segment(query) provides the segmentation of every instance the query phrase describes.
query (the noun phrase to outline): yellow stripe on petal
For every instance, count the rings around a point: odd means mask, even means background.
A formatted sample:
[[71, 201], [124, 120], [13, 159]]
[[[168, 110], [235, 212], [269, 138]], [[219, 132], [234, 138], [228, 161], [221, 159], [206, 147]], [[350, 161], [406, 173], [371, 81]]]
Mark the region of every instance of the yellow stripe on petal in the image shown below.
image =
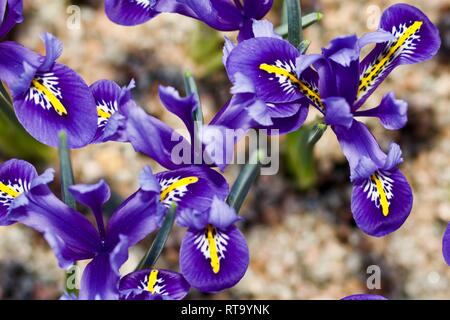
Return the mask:
[[215, 274], [219, 273], [220, 269], [220, 262], [218, 254], [217, 245], [215, 239], [215, 230], [213, 226], [212, 225], [208, 225], [207, 230], [207, 237], [210, 254], [211, 261], [211, 265], [212, 269]]
[[110, 119], [112, 115], [108, 112], [103, 110], [102, 108], [98, 107], [97, 106], [97, 110], [98, 116], [104, 119]]
[[154, 294], [155, 292], [155, 286], [157, 282], [158, 278], [158, 275], [159, 271], [157, 270], [152, 270], [150, 273], [148, 282], [147, 289], [150, 293]]
[[14, 189], [9, 186], [4, 184], [1, 181], [0, 184], [0, 192], [4, 193], [13, 198], [15, 198], [19, 196], [21, 194], [18, 192]]
[[281, 67], [264, 63], [258, 67], [262, 70], [275, 75], [286, 77], [288, 79], [299, 88], [300, 92], [306, 96], [318, 106], [323, 109], [323, 105], [320, 98], [319, 94], [312, 89], [305, 83], [298, 78], [298, 77], [287, 70]]
[[58, 98], [45, 86], [35, 79], [32, 80], [32, 85], [47, 98], [50, 103], [57, 113], [61, 116], [67, 116], [68, 114], [67, 110]]
[[161, 191], [160, 196], [160, 201], [164, 201], [168, 196], [170, 193], [177, 189], [181, 187], [184, 187], [198, 182], [200, 178], [193, 176], [189, 176], [191, 177], [186, 177], [178, 180], [171, 184]]
[[374, 173], [371, 177], [372, 180], [375, 184], [380, 200], [380, 204], [382, 208], [382, 212], [385, 217], [387, 217], [389, 213], [389, 203], [382, 183], [380, 178], [375, 174]]
[[375, 81], [380, 74], [386, 69], [389, 64], [397, 55], [399, 50], [404, 46], [408, 39], [416, 33], [421, 27], [423, 23], [422, 21], [415, 21], [412, 25], [407, 28], [403, 33], [393, 44], [385, 54], [377, 59], [375, 64], [371, 65], [368, 69], [363, 75], [360, 81], [358, 92], [358, 97], [362, 96], [368, 91]]

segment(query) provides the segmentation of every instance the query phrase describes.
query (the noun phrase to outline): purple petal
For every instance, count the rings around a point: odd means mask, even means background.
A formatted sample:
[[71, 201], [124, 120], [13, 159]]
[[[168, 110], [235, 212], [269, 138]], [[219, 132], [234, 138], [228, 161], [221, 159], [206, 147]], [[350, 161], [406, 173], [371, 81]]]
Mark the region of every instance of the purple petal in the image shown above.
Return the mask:
[[78, 74], [69, 68], [61, 64], [55, 64], [52, 70], [44, 73], [38, 72], [34, 77], [30, 87], [26, 93], [18, 95], [14, 95], [14, 105], [17, 116], [19, 120], [26, 130], [35, 138], [41, 142], [50, 146], [57, 147], [59, 142], [58, 136], [59, 132], [63, 130], [67, 133], [69, 148], [80, 148], [90, 143], [94, 137], [97, 127], [97, 113], [95, 107], [95, 101], [88, 87]]
[[322, 99], [332, 96], [344, 97], [350, 106], [353, 106], [357, 93], [359, 81], [359, 61], [360, 49], [358, 45], [358, 40], [356, 36], [352, 35], [350, 36], [337, 38], [331, 41], [330, 45], [327, 49], [323, 49], [323, 55], [328, 59], [328, 64], [324, 62], [319, 63], [321, 67], [320, 76], [320, 91]]
[[231, 52], [236, 46], [229, 38], [225, 36], [224, 39], [223, 55], [222, 61], [225, 67], [226, 67], [227, 62], [229, 55]]
[[[129, 101], [122, 101], [123, 91], [115, 82], [107, 80], [99, 80], [91, 85], [90, 89], [95, 100], [97, 116], [97, 131], [93, 142], [105, 142], [111, 138], [120, 128], [120, 126], [115, 126], [115, 130], [111, 130], [111, 126], [110, 121], [114, 118], [113, 116], [119, 111], [119, 107], [123, 102], [124, 104]], [[109, 139], [105, 139], [105, 132], [109, 126], [110, 128], [109, 135]], [[117, 125], [117, 117], [115, 122]]]
[[259, 37], [271, 37], [281, 39], [283, 38], [279, 35], [275, 33], [273, 25], [270, 21], [266, 20], [254, 20], [252, 25], [254, 37], [256, 38]]
[[343, 298], [340, 300], [388, 300], [388, 299], [380, 295], [368, 294], [354, 294], [356, 295], [351, 295]]
[[299, 90], [296, 78], [295, 65], [296, 59], [300, 54], [296, 48], [284, 40], [273, 38], [254, 38], [242, 42], [233, 50], [229, 56], [227, 63], [227, 68], [230, 78], [234, 79], [236, 73], [241, 73], [250, 79], [253, 83], [256, 89], [256, 94], [258, 98], [268, 102], [292, 102], [304, 96]]
[[402, 173], [395, 168], [389, 171], [379, 170], [365, 180], [354, 183], [352, 198], [352, 212], [357, 225], [361, 230], [370, 235], [378, 237], [384, 236], [397, 230], [405, 221], [408, 217], [412, 208], [413, 198], [411, 187]]
[[236, 7], [232, 1], [224, 0], [178, 0], [177, 2], [186, 6], [190, 9], [193, 14], [193, 17], [205, 23], [216, 30], [225, 31], [229, 31], [238, 30], [243, 22], [243, 15], [240, 9]]
[[367, 33], [362, 36], [362, 37], [358, 39], [358, 44], [359, 48], [362, 48], [370, 44], [387, 42], [390, 41], [395, 40], [395, 38], [393, 34], [387, 31], [382, 30], [378, 30], [378, 31]]
[[383, 167], [384, 170], [390, 170], [396, 167], [401, 163], [403, 162], [402, 153], [402, 152], [399, 145], [395, 143], [391, 143], [389, 147], [389, 149], [387, 157], [385, 163]]
[[167, 87], [159, 86], [159, 96], [161, 101], [168, 110], [179, 117], [184, 123], [189, 132], [191, 137], [191, 142], [194, 138], [195, 127], [193, 114], [197, 108], [198, 102], [193, 94], [187, 97], [182, 98], [177, 90], [171, 87]]
[[243, 235], [234, 225], [225, 231], [214, 228], [210, 226], [206, 229], [201, 231], [188, 230], [183, 240], [180, 251], [180, 264], [181, 272], [191, 286], [203, 292], [217, 292], [231, 287], [238, 283], [244, 275], [248, 267], [249, 259], [249, 253], [247, 244]]
[[23, 0], [0, 0], [0, 38], [4, 37], [17, 23], [21, 23], [23, 20]]
[[182, 210], [185, 208], [191, 208], [199, 211], [203, 211], [209, 208], [214, 198], [217, 197], [222, 200], [228, 195], [228, 185], [225, 179], [216, 171], [207, 167], [197, 166], [192, 166], [176, 170], [163, 172], [156, 175], [161, 187], [160, 201], [169, 208], [176, 201], [178, 210]]
[[352, 61], [359, 59], [360, 52], [358, 44], [358, 38], [354, 35], [349, 36], [339, 37], [332, 40], [329, 47], [322, 50], [325, 57], [345, 67], [349, 67]]
[[325, 119], [326, 123], [330, 125], [335, 126], [335, 125], [344, 127], [348, 129], [352, 126], [353, 120], [353, 115], [351, 112], [351, 108], [347, 102], [344, 98], [335, 97], [331, 97], [323, 100], [326, 107], [326, 112]]
[[42, 57], [36, 53], [14, 42], [0, 42], [0, 79], [6, 83], [13, 94], [14, 95], [19, 95], [26, 91], [29, 87], [37, 69], [41, 62]]
[[159, 1], [155, 0], [131, 1], [129, 0], [105, 0], [105, 10], [107, 15], [110, 20], [118, 24], [126, 26], [132, 26], [144, 23], [148, 21], [160, 13], [154, 9], [155, 5]]
[[252, 104], [248, 106], [247, 110], [250, 117], [257, 123], [263, 126], [269, 126], [273, 125], [273, 123], [267, 106], [263, 101], [259, 100], [255, 100]]
[[274, 130], [280, 135], [289, 133], [298, 130], [304, 123], [306, 121], [309, 109], [308, 106], [303, 104], [293, 116], [278, 118], [276, 117], [272, 118], [273, 125], [265, 127], [258, 127], [261, 129], [266, 129], [268, 135], [272, 135]]
[[90, 222], [81, 214], [72, 209], [55, 197], [46, 184], [53, 179], [53, 174], [50, 170], [32, 181], [31, 190], [17, 198], [11, 209], [11, 215], [15, 220], [44, 234], [45, 238], [53, 250], [58, 260], [60, 267], [64, 269], [72, 265], [75, 261], [92, 258], [101, 248], [101, 242], [98, 233]]
[[212, 225], [222, 230], [225, 230], [238, 221], [242, 219], [241, 217], [237, 215], [235, 210], [229, 206], [223, 201], [219, 200], [218, 198], [214, 198], [210, 210], [208, 222]]
[[449, 223], [446, 228], [445, 233], [443, 237], [442, 244], [442, 249], [444, 258], [447, 264], [450, 266], [450, 223]]
[[195, 210], [191, 208], [186, 208], [178, 211], [177, 216], [177, 224], [182, 227], [189, 228], [196, 230], [201, 230], [205, 229], [208, 224], [209, 210], [199, 211]]
[[45, 45], [46, 51], [45, 59], [39, 68], [39, 71], [45, 72], [45, 71], [53, 69], [53, 67], [57, 59], [61, 56], [63, 49], [63, 45], [61, 41], [50, 33], [44, 33], [41, 38]]
[[167, 270], [159, 269], [147, 269], [134, 272], [127, 275], [121, 279], [119, 288], [121, 297], [121, 300], [157, 300], [161, 299], [166, 300], [182, 300], [187, 294], [190, 288], [190, 286], [181, 274]]
[[336, 126], [332, 127], [339, 141], [341, 148], [349, 163], [351, 174], [353, 180], [357, 175], [355, 170], [359, 164], [361, 159], [365, 157], [373, 161], [378, 168], [382, 168], [386, 160], [386, 154], [382, 151], [374, 137], [365, 125], [358, 121], [354, 120], [352, 126], [348, 129], [341, 126]]
[[360, 82], [355, 109], [359, 108], [384, 79], [386, 78], [393, 69], [399, 65], [404, 64], [419, 63], [430, 59], [437, 53], [441, 42], [438, 30], [424, 13], [412, 6], [405, 4], [395, 4], [384, 11], [381, 19], [380, 28], [385, 31], [392, 33], [397, 40], [377, 44], [375, 48], [367, 55], [361, 63], [360, 72]]
[[104, 180], [102, 180], [96, 184], [92, 185], [79, 185], [71, 186], [69, 189], [77, 201], [85, 205], [91, 209], [96, 219], [99, 232], [103, 235], [105, 234], [103, 215], [103, 206], [109, 199], [111, 195], [110, 189]]
[[397, 130], [402, 128], [406, 125], [407, 121], [407, 115], [408, 105], [406, 101], [400, 100], [395, 99], [394, 93], [390, 92], [384, 96], [379, 106], [375, 108], [363, 111], [356, 112], [355, 115], [357, 116], [361, 116], [378, 117], [385, 128], [391, 130]]
[[239, 72], [238, 72], [234, 74], [234, 80], [233, 85], [230, 91], [231, 93], [235, 95], [236, 94], [255, 93], [255, 87], [251, 79]]
[[273, 3], [273, 0], [243, 0], [244, 4], [243, 8], [246, 16], [255, 19], [262, 19], [269, 11], [272, 7]]
[[129, 248], [143, 239], [148, 235], [160, 227], [166, 211], [164, 207], [159, 203], [158, 194], [152, 191], [145, 191], [140, 189], [121, 204], [115, 211], [108, 223], [106, 246], [108, 248], [115, 248], [123, 235], [127, 238]]
[[[147, 114], [140, 108], [134, 108], [130, 111], [127, 123], [127, 134], [131, 143], [137, 152], [143, 153], [152, 158], [166, 168], [171, 169], [179, 168], [183, 164], [181, 160], [176, 162], [173, 158], [179, 154], [171, 154], [181, 146], [183, 155], [179, 157], [183, 160], [187, 156], [191, 163], [191, 145], [181, 135], [177, 133], [171, 128], [161, 121]], [[184, 154], [185, 150], [188, 154]]]
[[28, 192], [31, 186], [31, 183], [38, 175], [35, 168], [30, 163], [20, 160], [12, 159], [0, 165], [0, 225], [8, 225], [15, 222], [11, 221], [8, 216], [9, 209], [14, 200], [24, 193]]

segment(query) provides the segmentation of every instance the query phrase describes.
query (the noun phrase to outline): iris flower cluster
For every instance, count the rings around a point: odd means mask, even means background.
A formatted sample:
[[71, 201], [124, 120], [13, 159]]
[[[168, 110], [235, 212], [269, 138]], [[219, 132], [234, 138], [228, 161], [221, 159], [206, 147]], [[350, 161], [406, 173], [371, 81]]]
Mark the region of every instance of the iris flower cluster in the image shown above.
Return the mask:
[[[0, 42], [0, 78], [9, 88], [18, 120], [35, 139], [50, 146], [59, 146], [58, 134], [65, 130], [70, 149], [112, 141], [132, 144], [135, 150], [152, 158], [168, 170], [155, 174], [146, 166], [139, 177], [139, 188], [117, 208], [108, 220], [103, 213], [103, 207], [110, 197], [110, 188], [103, 180], [93, 185], [73, 185], [69, 190], [77, 202], [90, 210], [92, 217], [87, 217], [58, 199], [47, 185], [53, 181], [53, 170], [48, 170], [39, 176], [32, 164], [15, 158], [0, 165], [0, 225], [20, 223], [41, 232], [56, 255], [60, 267], [66, 269], [81, 260], [90, 260], [82, 275], [79, 294], [66, 293], [62, 299], [183, 299], [192, 287], [204, 292], [217, 292], [234, 286], [244, 275], [249, 265], [249, 251], [244, 236], [235, 225], [242, 219], [225, 201], [229, 193], [228, 184], [215, 167], [225, 171], [227, 165], [208, 151], [208, 144], [201, 138], [199, 151], [195, 146], [196, 132], [195, 112], [199, 112], [199, 102], [194, 93], [183, 98], [173, 87], [159, 87], [159, 97], [165, 107], [184, 122], [191, 139], [178, 135], [171, 127], [144, 111], [132, 98], [133, 80], [124, 88], [110, 80], [100, 80], [90, 86], [73, 70], [57, 61], [63, 50], [62, 42], [48, 32], [42, 36], [46, 51], [44, 56], [11, 41]], [[377, 107], [365, 108], [364, 103], [386, 77], [399, 65], [423, 62], [433, 57], [441, 44], [437, 29], [419, 9], [405, 4], [392, 5], [382, 14], [379, 30], [359, 37], [353, 35], [336, 38], [319, 54], [305, 54], [276, 33], [271, 23], [263, 19], [272, 6], [272, 0], [105, 0], [106, 14], [113, 22], [127, 26], [144, 23], [161, 13], [177, 13], [199, 20], [220, 31], [239, 31], [236, 44], [226, 37], [223, 61], [232, 85], [231, 98], [206, 127], [234, 129], [278, 129], [281, 134], [298, 130], [305, 121], [311, 106], [319, 111], [325, 124], [332, 128], [348, 161], [353, 191], [351, 208], [357, 225], [367, 234], [379, 237], [397, 230], [410, 215], [413, 199], [411, 187], [397, 166], [403, 161], [400, 147], [394, 143], [384, 152], [360, 117], [376, 117], [387, 130], [400, 130], [407, 122], [407, 103], [396, 98], [393, 92], [386, 94]], [[175, 207], [177, 225], [187, 229], [180, 250], [180, 273], [152, 267], [121, 276], [119, 269], [127, 261], [129, 249], [160, 228], [169, 211]], [[0, 40], [22, 19], [22, 0], [0, 0]], [[172, 151], [181, 142], [194, 158], [198, 152], [207, 155], [209, 161], [193, 165], [174, 161]], [[360, 50], [371, 43], [375, 47], [363, 58]], [[450, 246], [449, 231], [444, 240], [444, 245]], [[446, 250], [446, 259], [450, 261], [450, 250]]]

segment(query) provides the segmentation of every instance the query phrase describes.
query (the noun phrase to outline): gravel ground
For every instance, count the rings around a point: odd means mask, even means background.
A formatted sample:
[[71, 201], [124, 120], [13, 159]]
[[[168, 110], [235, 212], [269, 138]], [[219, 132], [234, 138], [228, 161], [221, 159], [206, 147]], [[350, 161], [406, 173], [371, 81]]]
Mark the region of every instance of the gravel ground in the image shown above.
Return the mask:
[[[399, 142], [404, 150], [405, 162], [402, 169], [412, 184], [415, 196], [414, 207], [410, 217], [402, 228], [394, 234], [381, 239], [368, 237], [354, 227], [349, 209], [351, 188], [347, 180], [348, 170], [335, 138], [331, 132], [326, 133], [315, 149], [320, 182], [315, 190], [299, 192], [285, 174], [260, 178], [241, 213], [247, 220], [243, 226], [250, 247], [251, 261], [249, 270], [239, 285], [223, 294], [205, 297], [194, 292], [190, 298], [313, 299], [337, 299], [349, 294], [366, 291], [367, 266], [376, 265], [381, 268], [381, 290], [375, 291], [391, 298], [406, 299], [450, 299], [450, 269], [442, 259], [441, 240], [446, 223], [450, 220], [450, 123], [449, 100], [450, 73], [447, 36], [446, 48], [438, 59], [416, 66], [405, 66], [396, 70], [365, 105], [375, 106], [385, 92], [395, 90], [396, 96], [410, 102], [409, 125], [398, 133], [387, 132], [375, 122], [368, 123], [384, 148], [393, 140]], [[141, 27], [125, 28], [112, 24], [105, 16], [100, 1], [72, 1], [81, 7], [81, 29], [68, 28], [70, 1], [40, 0], [26, 1], [26, 21], [14, 34], [15, 39], [27, 46], [42, 51], [39, 34], [44, 31], [55, 33], [66, 44], [62, 60], [76, 70], [90, 83], [102, 78], [113, 79], [124, 85], [132, 78], [137, 79], [136, 97], [148, 110], [175, 127], [181, 127], [180, 121], [164, 111], [156, 97], [157, 84], [167, 84], [179, 86], [183, 70], [190, 70], [198, 77], [207, 119], [227, 100], [229, 85], [222, 69], [209, 70], [195, 61], [191, 52], [193, 37], [204, 29], [192, 20], [175, 15], [163, 15]], [[65, 275], [58, 269], [53, 255], [39, 235], [20, 226], [0, 228], [0, 298], [27, 298], [42, 299], [58, 297]], [[75, 172], [79, 182], [89, 183], [105, 176], [119, 196], [126, 197], [136, 188], [138, 172], [148, 163], [160, 170], [152, 161], [137, 155], [129, 145], [109, 143], [99, 146], [92, 146], [74, 153]], [[360, 34], [373, 30], [378, 8], [383, 9], [396, 1], [366, 1], [313, 0], [304, 2], [305, 11], [319, 10], [325, 14], [323, 22], [305, 31], [305, 37], [313, 41], [309, 52], [317, 52], [335, 36], [352, 33]], [[427, 1], [404, 1], [421, 7], [434, 22], [449, 22], [450, 4], [444, 0]], [[176, 267], [178, 246], [182, 237], [182, 230], [176, 229], [160, 262], [161, 266]], [[132, 269], [142, 255], [150, 240], [146, 240], [143, 246], [134, 249], [124, 271]], [[233, 167], [227, 174], [230, 182], [238, 168]], [[442, 31], [449, 33], [449, 23]]]

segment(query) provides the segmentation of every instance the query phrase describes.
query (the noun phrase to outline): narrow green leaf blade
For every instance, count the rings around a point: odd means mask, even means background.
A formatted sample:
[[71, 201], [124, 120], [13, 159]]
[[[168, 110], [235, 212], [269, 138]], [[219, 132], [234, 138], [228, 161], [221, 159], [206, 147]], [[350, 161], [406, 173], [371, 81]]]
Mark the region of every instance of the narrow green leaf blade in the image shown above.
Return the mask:
[[76, 202], [73, 196], [69, 191], [69, 187], [74, 184], [74, 178], [70, 154], [70, 151], [68, 147], [67, 138], [65, 131], [61, 131], [59, 134], [59, 145], [58, 150], [59, 154], [61, 177], [61, 190], [63, 201], [69, 206], [74, 209], [76, 208]]
[[150, 268], [154, 267], [164, 248], [166, 242], [168, 238], [173, 227], [176, 215], [176, 211], [177, 209], [175, 204], [168, 211], [162, 226], [159, 231], [155, 239], [146, 255], [142, 260], [137, 268], [138, 270]]

